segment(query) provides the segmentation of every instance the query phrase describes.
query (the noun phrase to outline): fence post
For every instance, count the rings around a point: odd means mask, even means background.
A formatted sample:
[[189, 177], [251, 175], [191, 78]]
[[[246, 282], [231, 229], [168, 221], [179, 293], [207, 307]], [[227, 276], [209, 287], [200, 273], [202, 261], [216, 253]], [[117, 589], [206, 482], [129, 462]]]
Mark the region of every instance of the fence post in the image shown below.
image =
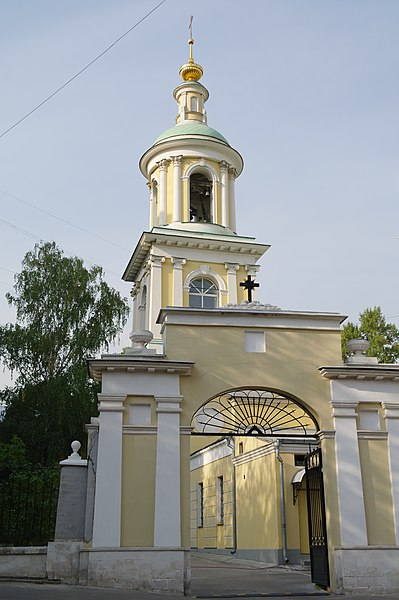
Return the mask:
[[78, 453], [81, 446], [80, 442], [74, 441], [71, 445], [73, 452], [67, 459], [60, 462], [61, 468], [61, 473], [55, 533], [55, 541], [48, 544], [47, 563], [47, 573], [49, 579], [59, 579], [63, 582], [74, 584], [79, 583], [80, 561], [80, 546], [84, 537], [86, 502], [87, 476], [87, 460], [83, 460]]

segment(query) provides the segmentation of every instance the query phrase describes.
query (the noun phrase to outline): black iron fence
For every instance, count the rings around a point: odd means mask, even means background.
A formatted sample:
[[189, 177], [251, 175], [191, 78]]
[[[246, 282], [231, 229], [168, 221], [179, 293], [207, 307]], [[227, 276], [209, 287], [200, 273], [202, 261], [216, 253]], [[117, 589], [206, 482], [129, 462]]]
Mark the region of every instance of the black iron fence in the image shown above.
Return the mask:
[[38, 546], [45, 545], [54, 538], [60, 471], [56, 468], [23, 468], [12, 471], [0, 471], [0, 546]]

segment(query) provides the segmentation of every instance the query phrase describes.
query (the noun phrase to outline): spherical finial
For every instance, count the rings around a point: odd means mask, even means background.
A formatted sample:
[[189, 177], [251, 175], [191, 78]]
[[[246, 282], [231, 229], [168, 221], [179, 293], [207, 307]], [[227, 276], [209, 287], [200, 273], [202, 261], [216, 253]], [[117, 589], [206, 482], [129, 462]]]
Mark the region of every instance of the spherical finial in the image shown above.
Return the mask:
[[71, 447], [73, 452], [73, 456], [77, 456], [79, 451], [81, 447], [81, 443], [77, 440], [76, 440], [71, 443]]

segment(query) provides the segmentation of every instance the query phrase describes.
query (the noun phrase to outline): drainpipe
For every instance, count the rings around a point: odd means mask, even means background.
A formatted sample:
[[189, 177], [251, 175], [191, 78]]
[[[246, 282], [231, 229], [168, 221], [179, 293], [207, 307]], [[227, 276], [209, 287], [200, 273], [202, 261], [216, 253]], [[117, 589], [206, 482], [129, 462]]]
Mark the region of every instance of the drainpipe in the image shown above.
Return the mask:
[[275, 453], [276, 457], [280, 464], [280, 492], [281, 514], [282, 546], [283, 544], [283, 556], [284, 564], [288, 564], [289, 560], [287, 556], [287, 547], [286, 524], [285, 497], [284, 480], [284, 464], [282, 459], [280, 455], [280, 440], [276, 440], [274, 443]]
[[236, 473], [234, 461], [235, 453], [235, 440], [232, 436], [227, 439], [227, 446], [232, 449], [233, 453], [232, 460], [232, 509], [233, 522], [232, 524], [233, 532], [233, 549], [231, 550], [231, 554], [236, 554], [237, 548], [237, 532], [236, 509]]

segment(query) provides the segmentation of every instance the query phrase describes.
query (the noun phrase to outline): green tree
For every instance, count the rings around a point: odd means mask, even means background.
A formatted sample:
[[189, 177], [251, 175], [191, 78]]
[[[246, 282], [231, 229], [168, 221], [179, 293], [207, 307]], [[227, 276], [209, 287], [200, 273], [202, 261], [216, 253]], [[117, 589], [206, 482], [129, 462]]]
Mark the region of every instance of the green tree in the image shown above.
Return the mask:
[[108, 348], [110, 343], [120, 334], [127, 319], [128, 311], [127, 301], [104, 281], [102, 269], [98, 265], [86, 270], [82, 260], [76, 257], [65, 257], [55, 243], [40, 243], [24, 256], [21, 272], [15, 276], [14, 292], [6, 295], [8, 303], [16, 308], [16, 323], [0, 326], [0, 355], [5, 366], [16, 373], [16, 382], [14, 388], [7, 388], [0, 393], [0, 398], [6, 403], [6, 411], [0, 426], [0, 436], [3, 441], [9, 441], [15, 433], [24, 442], [30, 461], [50, 465], [70, 452], [70, 443], [75, 438], [82, 439], [83, 424], [97, 413], [96, 384], [88, 379], [86, 367], [86, 358]]
[[399, 331], [396, 325], [387, 322], [380, 307], [366, 308], [359, 316], [359, 324], [355, 324], [350, 322], [345, 325], [342, 332], [342, 354], [345, 359], [349, 354], [347, 350], [347, 342], [351, 339], [361, 338], [370, 340], [370, 347], [366, 355], [377, 357], [380, 363], [395, 363], [399, 357]]

